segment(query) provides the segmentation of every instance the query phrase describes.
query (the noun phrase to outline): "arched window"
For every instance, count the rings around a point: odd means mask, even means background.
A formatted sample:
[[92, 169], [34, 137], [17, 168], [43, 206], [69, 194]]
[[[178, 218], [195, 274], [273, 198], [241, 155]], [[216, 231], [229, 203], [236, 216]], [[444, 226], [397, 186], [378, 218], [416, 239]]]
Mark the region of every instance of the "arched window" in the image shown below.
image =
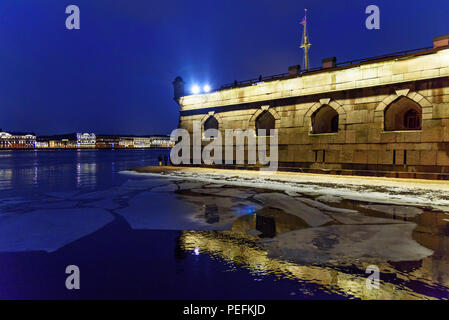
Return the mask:
[[204, 131], [207, 131], [209, 129], [214, 129], [218, 130], [219, 125], [217, 120], [214, 116], [210, 116], [204, 123]]
[[339, 116], [336, 110], [328, 105], [323, 105], [313, 114], [312, 119], [312, 131], [314, 134], [327, 133], [334, 133], [338, 132], [339, 120]]
[[384, 115], [384, 125], [385, 131], [410, 130], [421, 130], [422, 126], [422, 114], [421, 107], [417, 103], [410, 99], [406, 97], [401, 97], [388, 106], [385, 110]]
[[275, 119], [272, 114], [268, 111], [265, 110], [257, 117], [255, 122], [256, 126], [256, 133], [258, 136], [258, 129], [262, 129], [266, 130], [264, 135], [269, 136], [270, 134], [270, 130], [276, 129], [275, 128]]

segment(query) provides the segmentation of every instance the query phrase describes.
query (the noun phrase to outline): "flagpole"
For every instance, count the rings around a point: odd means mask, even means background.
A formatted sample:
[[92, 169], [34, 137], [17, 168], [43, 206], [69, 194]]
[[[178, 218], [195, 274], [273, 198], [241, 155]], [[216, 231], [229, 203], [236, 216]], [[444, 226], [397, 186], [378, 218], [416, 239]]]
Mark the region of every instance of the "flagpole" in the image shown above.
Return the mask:
[[309, 48], [311, 45], [309, 42], [307, 28], [307, 9], [305, 9], [305, 16], [303, 22], [304, 30], [303, 35], [302, 44], [300, 48], [304, 49], [304, 70], [309, 70], [309, 55], [308, 57], [309, 52]]

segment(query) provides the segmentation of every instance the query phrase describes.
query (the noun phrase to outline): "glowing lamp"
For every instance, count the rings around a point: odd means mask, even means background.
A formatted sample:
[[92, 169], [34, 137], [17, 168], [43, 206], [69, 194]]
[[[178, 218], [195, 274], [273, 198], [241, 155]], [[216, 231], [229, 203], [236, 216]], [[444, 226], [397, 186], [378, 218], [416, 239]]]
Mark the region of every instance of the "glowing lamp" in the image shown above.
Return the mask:
[[194, 85], [191, 87], [191, 91], [193, 94], [197, 94], [200, 93], [200, 89], [201, 90], [199, 86], [198, 85]]

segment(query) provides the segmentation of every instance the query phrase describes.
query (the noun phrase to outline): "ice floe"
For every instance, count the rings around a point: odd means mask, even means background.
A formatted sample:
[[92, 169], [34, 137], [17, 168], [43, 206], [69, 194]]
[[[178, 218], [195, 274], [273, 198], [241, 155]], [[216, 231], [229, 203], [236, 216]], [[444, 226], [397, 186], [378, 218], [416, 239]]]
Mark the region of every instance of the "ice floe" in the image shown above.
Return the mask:
[[130, 179], [123, 183], [120, 187], [121, 188], [133, 190], [144, 190], [152, 187], [166, 185], [170, 183], [170, 180], [164, 179], [157, 179], [153, 178], [151, 179]]
[[118, 189], [116, 188], [111, 188], [111, 189], [88, 192], [79, 194], [71, 198], [71, 200], [89, 200], [102, 199], [106, 198], [111, 197], [117, 193]]
[[317, 197], [316, 200], [329, 203], [340, 203], [343, 199], [341, 197], [330, 195], [324, 195]]
[[179, 190], [187, 190], [199, 188], [203, 187], [203, 185], [202, 183], [190, 182], [180, 182], [182, 183], [177, 183]]
[[180, 196], [170, 192], [164, 193], [159, 193], [151, 191], [147, 191], [141, 193], [130, 199], [128, 207], [116, 210], [117, 213], [125, 218], [133, 229], [170, 230], [202, 230], [201, 225], [192, 219], [194, 215], [201, 211], [201, 207], [185, 200]]
[[247, 199], [257, 193], [256, 192], [250, 189], [227, 188], [208, 188], [200, 189], [196, 188], [198, 189], [193, 189], [191, 190], [192, 192], [205, 194], [212, 195], [216, 195], [230, 197], [243, 199]]
[[53, 201], [33, 202], [29, 204], [29, 206], [35, 209], [64, 209], [73, 208], [77, 205], [78, 201], [74, 201], [66, 200], [64, 201], [59, 201], [55, 202]]
[[263, 240], [258, 243], [268, 251], [269, 257], [285, 259], [302, 264], [324, 264], [333, 263], [341, 265], [354, 264], [361, 262], [367, 262], [371, 263], [389, 261], [395, 262], [400, 261], [417, 261], [433, 254], [433, 251], [422, 246], [412, 239], [412, 232], [417, 225], [413, 223], [378, 226], [380, 225], [336, 225], [298, 230], [282, 234], [270, 240]]
[[422, 213], [424, 211], [421, 209], [416, 207], [410, 206], [383, 205], [371, 204], [370, 204], [368, 205], [361, 205], [361, 207], [368, 209], [377, 211], [388, 214], [394, 216], [401, 217], [412, 218]]
[[105, 199], [88, 203], [87, 205], [90, 207], [94, 207], [101, 208], [105, 209], [110, 210], [118, 209], [120, 206], [121, 205], [112, 199], [108, 198], [109, 199]]
[[220, 184], [208, 184], [203, 186], [205, 187], [203, 188], [221, 188], [225, 186], [226, 185]]
[[152, 188], [151, 191], [154, 192], [173, 192], [178, 190], [179, 189], [177, 185], [175, 184], [170, 184], [168, 185], [160, 186]]
[[386, 224], [407, 223], [402, 220], [389, 219], [367, 216], [360, 213], [352, 213], [332, 212], [328, 212], [329, 215], [337, 221], [343, 224], [355, 225], [360, 224], [358, 225], [367, 224]]
[[246, 201], [242, 199], [228, 197], [214, 196], [200, 197], [187, 195], [182, 197], [182, 199], [194, 204], [200, 208], [200, 211], [193, 217], [199, 222], [203, 222], [202, 229], [213, 230], [224, 230], [231, 229], [233, 222], [241, 216], [251, 214], [262, 208], [260, 206], [252, 202]]
[[311, 206], [321, 210], [334, 212], [347, 213], [357, 213], [358, 211], [350, 209], [338, 208], [334, 207], [321, 203], [321, 202], [306, 198], [296, 198], [299, 200]]
[[87, 208], [81, 209], [45, 210], [36, 210], [32, 212], [23, 214], [11, 214], [0, 216], [0, 252], [35, 251], [43, 251], [52, 252], [72, 242], [96, 231], [113, 220], [113, 216], [103, 209]]
[[305, 204], [301, 201], [295, 198], [279, 193], [264, 193], [253, 196], [255, 200], [261, 201], [264, 205], [280, 209], [287, 213], [295, 215], [299, 217], [312, 227], [316, 227], [333, 221], [333, 219], [328, 216], [324, 214], [319, 210], [315, 208], [309, 206]]
[[304, 174], [293, 174], [278, 172], [271, 175], [264, 175], [256, 171], [240, 170], [219, 170], [199, 168], [185, 168], [187, 169], [161, 173], [139, 173], [121, 172], [125, 174], [172, 178], [240, 187], [247, 187], [286, 192], [293, 192], [323, 197], [317, 200], [328, 202], [337, 201], [341, 198], [351, 200], [389, 204], [406, 205], [417, 205], [444, 208], [449, 211], [449, 200], [447, 196], [449, 189], [449, 184], [445, 184], [431, 181], [423, 183], [421, 181], [359, 177], [335, 176]]

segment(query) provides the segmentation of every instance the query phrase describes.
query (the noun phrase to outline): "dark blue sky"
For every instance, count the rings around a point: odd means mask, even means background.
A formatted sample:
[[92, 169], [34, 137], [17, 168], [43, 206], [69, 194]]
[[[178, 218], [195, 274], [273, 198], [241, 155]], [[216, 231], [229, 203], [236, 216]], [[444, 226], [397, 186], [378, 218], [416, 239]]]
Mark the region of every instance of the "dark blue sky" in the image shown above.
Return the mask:
[[[312, 45], [311, 54], [311, 66], [318, 66], [324, 57], [335, 56], [342, 61], [432, 45], [432, 37], [449, 33], [449, 2], [445, 0], [412, 1], [394, 0], [346, 0], [340, 1], [255, 0], [1, 0], [0, 5], [0, 105], [1, 115], [0, 128], [11, 131], [33, 131], [40, 135], [80, 131], [92, 131], [98, 133], [129, 133], [136, 134], [169, 133], [178, 123], [178, 106], [174, 103], [171, 82], [179, 74], [189, 84], [210, 82], [213, 88], [233, 81], [286, 72], [289, 66], [300, 62], [299, 44], [302, 30], [300, 23], [305, 6], [310, 10], [308, 21]], [[365, 8], [372, 3], [381, 8], [381, 30], [370, 31], [365, 28]], [[78, 5], [81, 11], [81, 30], [70, 31], [65, 28], [65, 7], [71, 4]]]

